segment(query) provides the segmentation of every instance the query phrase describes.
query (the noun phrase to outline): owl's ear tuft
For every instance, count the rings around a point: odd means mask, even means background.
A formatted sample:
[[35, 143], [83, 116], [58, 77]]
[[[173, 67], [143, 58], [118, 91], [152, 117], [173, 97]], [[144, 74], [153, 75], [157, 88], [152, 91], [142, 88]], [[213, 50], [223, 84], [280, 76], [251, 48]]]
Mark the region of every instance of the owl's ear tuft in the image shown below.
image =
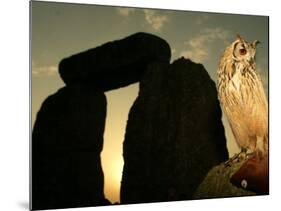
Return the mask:
[[261, 42], [257, 40], [254, 40], [252, 44], [252, 46], [256, 47], [258, 43], [259, 45]]
[[237, 33], [236, 39], [242, 42], [244, 41], [242, 37], [238, 34]]

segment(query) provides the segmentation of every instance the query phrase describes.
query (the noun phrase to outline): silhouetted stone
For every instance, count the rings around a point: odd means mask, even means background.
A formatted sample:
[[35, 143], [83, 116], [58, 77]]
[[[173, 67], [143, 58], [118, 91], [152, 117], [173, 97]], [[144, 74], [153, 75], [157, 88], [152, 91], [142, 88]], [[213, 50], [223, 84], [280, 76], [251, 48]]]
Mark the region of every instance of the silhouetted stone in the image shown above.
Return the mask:
[[157, 61], [169, 62], [171, 55], [169, 44], [164, 40], [154, 35], [143, 33], [137, 33], [123, 39], [107, 43], [100, 46], [72, 56], [61, 61], [59, 65], [59, 73], [64, 82], [68, 85], [80, 83], [90, 83], [93, 89], [101, 90], [105, 91], [126, 86], [139, 81], [147, 67], [149, 63]]
[[211, 168], [220, 163], [228, 158], [223, 125], [221, 119], [221, 111], [217, 97], [217, 93], [215, 85], [202, 65], [193, 63], [190, 60], [180, 59], [170, 65], [166, 63], [155, 63], [150, 65], [143, 78], [140, 82], [140, 88], [139, 95], [130, 110], [123, 147], [124, 165], [121, 187], [121, 203], [136, 203], [191, 199], [196, 189]]
[[103, 173], [101, 165], [100, 155], [103, 145], [103, 134], [105, 125], [106, 109], [106, 99], [104, 93], [89, 91], [89, 88], [81, 86], [79, 87], [66, 87], [61, 89], [56, 93], [48, 97], [43, 103], [39, 112], [34, 126], [32, 140], [32, 209], [42, 209], [61, 208], [104, 205], [110, 204], [110, 202], [104, 198], [103, 187], [104, 182]]

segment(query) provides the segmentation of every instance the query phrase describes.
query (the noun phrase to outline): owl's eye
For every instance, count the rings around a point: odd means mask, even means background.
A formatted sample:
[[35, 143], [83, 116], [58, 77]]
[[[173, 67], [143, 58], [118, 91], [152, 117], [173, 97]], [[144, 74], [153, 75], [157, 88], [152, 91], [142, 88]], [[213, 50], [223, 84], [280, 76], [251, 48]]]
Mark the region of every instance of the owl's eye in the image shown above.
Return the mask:
[[245, 55], [247, 52], [247, 50], [243, 48], [239, 50], [240, 55]]

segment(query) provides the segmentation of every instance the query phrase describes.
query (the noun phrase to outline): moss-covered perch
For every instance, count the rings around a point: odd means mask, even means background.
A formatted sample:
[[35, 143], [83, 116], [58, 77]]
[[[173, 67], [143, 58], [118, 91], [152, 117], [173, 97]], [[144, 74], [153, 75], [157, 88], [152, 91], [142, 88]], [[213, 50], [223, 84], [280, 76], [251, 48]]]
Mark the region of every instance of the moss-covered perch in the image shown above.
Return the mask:
[[245, 196], [256, 195], [256, 193], [246, 190], [242, 188], [239, 188], [235, 186], [230, 182], [230, 178], [238, 171], [245, 161], [245, 160], [241, 161], [238, 161], [234, 163], [231, 164], [231, 166], [224, 166], [224, 164], [218, 165], [211, 169], [203, 181], [199, 186], [195, 192], [194, 197], [194, 199], [211, 198], [222, 197], [226, 197]]

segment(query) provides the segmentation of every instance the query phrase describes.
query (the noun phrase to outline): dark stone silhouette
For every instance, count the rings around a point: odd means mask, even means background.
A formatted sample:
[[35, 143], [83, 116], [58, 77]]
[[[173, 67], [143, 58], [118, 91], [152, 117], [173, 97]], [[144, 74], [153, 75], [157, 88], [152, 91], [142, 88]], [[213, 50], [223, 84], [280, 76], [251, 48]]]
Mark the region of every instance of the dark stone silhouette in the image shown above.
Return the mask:
[[221, 112], [218, 100], [215, 84], [210, 78], [203, 66], [182, 58], [170, 65], [164, 62], [151, 64], [140, 82], [140, 88], [139, 95], [130, 110], [123, 147], [124, 165], [121, 187], [121, 203], [134, 203], [153, 202], [191, 199], [196, 189], [211, 168], [223, 161], [227, 160], [228, 156], [224, 131], [221, 119]]
[[59, 72], [61, 77], [66, 84], [67, 85], [80, 83], [84, 84], [86, 83], [90, 84], [93, 89], [106, 91], [126, 86], [139, 81], [147, 67], [151, 62], [160, 61], [169, 62], [171, 55], [169, 44], [164, 40], [154, 35], [143, 33], [137, 33], [123, 39], [106, 43], [100, 46], [75, 55], [69, 57], [62, 60], [59, 65]]
[[119, 88], [139, 81], [150, 63], [157, 61], [169, 62], [171, 56], [170, 47], [166, 41], [156, 36], [145, 33], [137, 33], [120, 40], [106, 43], [100, 46], [64, 59], [59, 63], [59, 73], [67, 86], [47, 98], [44, 102], [39, 112], [33, 129], [32, 142], [32, 209], [44, 209], [104, 205], [111, 204], [104, 196], [103, 189], [104, 184], [100, 156], [103, 144], [103, 136], [106, 113], [106, 100], [103, 91]]
[[62, 60], [59, 65], [59, 72], [66, 86], [47, 98], [43, 103], [39, 112], [33, 129], [32, 140], [32, 209], [47, 209], [105, 205], [112, 204], [105, 198], [103, 190], [104, 181], [100, 155], [103, 145], [103, 137], [106, 114], [106, 99], [103, 92], [129, 85], [136, 82], [140, 82], [140, 88], [139, 95], [130, 111], [126, 131], [124, 146], [124, 165], [121, 189], [121, 203], [132, 203], [166, 201], [191, 199], [195, 191], [210, 169], [228, 158], [223, 126], [221, 120], [221, 112], [217, 98], [217, 94], [215, 85], [202, 65], [193, 63], [189, 60], [180, 59], [169, 65], [171, 54], [169, 45], [166, 41], [154, 35], [143, 33], [136, 33], [121, 40], [110, 42]]
[[36, 120], [33, 131], [32, 142], [32, 209], [42, 209], [61, 208], [102, 205], [110, 204], [110, 202], [104, 198], [103, 187], [104, 182], [103, 173], [101, 165], [100, 155], [103, 145], [103, 134], [105, 125], [106, 109], [106, 99], [104, 93], [89, 91], [89, 87], [81, 86], [77, 87], [65, 87], [61, 89], [56, 93], [48, 97], [43, 103]]

